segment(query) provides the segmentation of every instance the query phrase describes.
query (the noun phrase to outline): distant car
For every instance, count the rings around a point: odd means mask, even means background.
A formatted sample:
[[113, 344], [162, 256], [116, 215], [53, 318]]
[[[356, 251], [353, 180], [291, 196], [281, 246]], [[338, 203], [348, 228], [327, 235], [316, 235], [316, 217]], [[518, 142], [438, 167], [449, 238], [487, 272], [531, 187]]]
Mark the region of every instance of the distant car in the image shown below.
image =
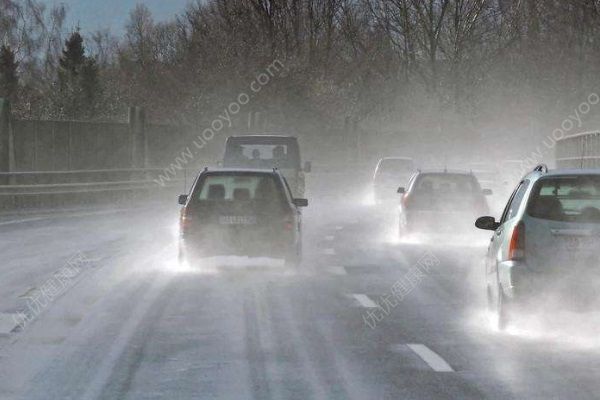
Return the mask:
[[473, 226], [465, 222], [465, 218], [471, 218], [489, 210], [485, 196], [493, 193], [488, 189], [482, 189], [476, 177], [471, 172], [440, 170], [442, 171], [420, 171], [412, 176], [406, 188], [402, 187], [398, 188], [398, 193], [402, 194], [400, 207], [399, 230], [400, 235], [419, 233], [452, 232], [468, 232]]
[[302, 225], [300, 208], [308, 205], [308, 200], [301, 198], [294, 198], [285, 178], [275, 169], [223, 169], [206, 169], [199, 174], [194, 183], [189, 194], [179, 195], [179, 204], [183, 205], [180, 216], [180, 257], [187, 258], [229, 255], [266, 256], [285, 259], [287, 265], [296, 265], [300, 262], [302, 247]]
[[379, 203], [390, 201], [397, 200], [396, 190], [398, 186], [405, 185], [411, 176], [415, 171], [413, 159], [405, 157], [387, 157], [379, 160], [374, 173], [373, 180], [373, 191], [376, 202]]
[[223, 163], [223, 167], [238, 168], [277, 168], [285, 177], [295, 197], [303, 197], [305, 193], [305, 173], [311, 172], [311, 163], [307, 162], [302, 166], [301, 161], [300, 148], [296, 137], [283, 135], [263, 134], [259, 135], [229, 136], [226, 141]]
[[506, 327], [515, 311], [526, 311], [531, 305], [533, 310], [545, 307], [565, 307], [572, 310], [584, 309], [598, 302], [598, 268], [600, 261], [600, 170], [570, 170], [566, 169], [549, 171], [542, 165], [521, 179], [509, 200], [499, 221], [489, 216], [478, 218], [475, 224], [478, 228], [494, 231], [487, 253], [486, 268], [488, 306], [497, 311], [499, 329]]

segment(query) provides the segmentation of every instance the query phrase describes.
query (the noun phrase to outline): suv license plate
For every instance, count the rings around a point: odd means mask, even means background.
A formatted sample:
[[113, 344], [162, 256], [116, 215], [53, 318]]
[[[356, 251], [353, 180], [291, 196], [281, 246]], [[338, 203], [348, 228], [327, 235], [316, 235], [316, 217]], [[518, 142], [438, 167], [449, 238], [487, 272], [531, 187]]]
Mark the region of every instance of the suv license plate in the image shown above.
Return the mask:
[[253, 225], [257, 223], [256, 216], [219, 216], [219, 224], [224, 225]]

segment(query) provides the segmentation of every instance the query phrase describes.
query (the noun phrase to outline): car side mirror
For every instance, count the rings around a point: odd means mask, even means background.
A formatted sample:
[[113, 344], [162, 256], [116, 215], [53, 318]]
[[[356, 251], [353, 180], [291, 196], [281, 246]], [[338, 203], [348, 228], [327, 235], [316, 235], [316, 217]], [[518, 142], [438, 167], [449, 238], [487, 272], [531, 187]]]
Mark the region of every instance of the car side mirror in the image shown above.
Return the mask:
[[493, 191], [490, 189], [483, 189], [482, 191], [483, 195], [488, 196], [493, 194]]
[[294, 198], [293, 200], [293, 204], [297, 207], [304, 207], [308, 206], [308, 200], [303, 198]]
[[310, 161], [306, 161], [304, 164], [303, 172], [310, 173], [312, 169], [312, 165]]
[[186, 194], [182, 194], [178, 196], [178, 204], [183, 205], [185, 205], [186, 204], [188, 199], [188, 195]]
[[397, 189], [397, 193], [400, 194], [404, 194], [406, 191], [404, 187], [400, 187]]
[[487, 230], [492, 230], [494, 231], [501, 225], [497, 222], [496, 222], [494, 217], [490, 216], [483, 216], [478, 218], [475, 222], [475, 226], [480, 229]]

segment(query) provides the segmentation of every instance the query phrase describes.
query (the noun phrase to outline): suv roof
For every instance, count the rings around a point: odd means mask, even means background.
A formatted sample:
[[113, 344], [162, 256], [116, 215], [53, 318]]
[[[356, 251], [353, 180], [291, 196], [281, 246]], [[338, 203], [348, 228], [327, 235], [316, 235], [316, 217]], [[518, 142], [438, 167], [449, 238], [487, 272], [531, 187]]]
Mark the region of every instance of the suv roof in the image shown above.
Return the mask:
[[227, 138], [227, 140], [232, 139], [240, 140], [241, 139], [263, 140], [272, 139], [270, 140], [277, 139], [297, 139], [297, 137], [296, 136], [281, 134], [251, 134], [249, 135], [232, 135]]
[[200, 173], [209, 172], [232, 172], [249, 173], [247, 172], [256, 173], [260, 173], [281, 174], [277, 168], [246, 168], [224, 167], [205, 167]]

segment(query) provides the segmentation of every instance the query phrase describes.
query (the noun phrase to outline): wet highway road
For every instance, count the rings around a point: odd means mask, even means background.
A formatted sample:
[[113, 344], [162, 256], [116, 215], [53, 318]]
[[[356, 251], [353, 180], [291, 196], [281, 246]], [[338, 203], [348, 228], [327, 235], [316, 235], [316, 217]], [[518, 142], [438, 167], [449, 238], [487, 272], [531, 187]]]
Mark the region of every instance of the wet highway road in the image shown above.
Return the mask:
[[[366, 206], [313, 202], [305, 213], [305, 259], [300, 269], [286, 269], [277, 260], [226, 258], [183, 267], [176, 262], [176, 209], [83, 213], [0, 220], [1, 327], [5, 329], [0, 339], [0, 399], [450, 399], [597, 398], [600, 387], [600, 343], [593, 334], [600, 318], [594, 315], [576, 315], [568, 326], [515, 326], [505, 333], [496, 332], [485, 308], [481, 259], [485, 249], [485, 240], [452, 242], [441, 236], [425, 243], [418, 241], [399, 242], [394, 236], [394, 217]], [[587, 323], [591, 334], [567, 329]], [[22, 327], [10, 328], [16, 315], [21, 317]]]

